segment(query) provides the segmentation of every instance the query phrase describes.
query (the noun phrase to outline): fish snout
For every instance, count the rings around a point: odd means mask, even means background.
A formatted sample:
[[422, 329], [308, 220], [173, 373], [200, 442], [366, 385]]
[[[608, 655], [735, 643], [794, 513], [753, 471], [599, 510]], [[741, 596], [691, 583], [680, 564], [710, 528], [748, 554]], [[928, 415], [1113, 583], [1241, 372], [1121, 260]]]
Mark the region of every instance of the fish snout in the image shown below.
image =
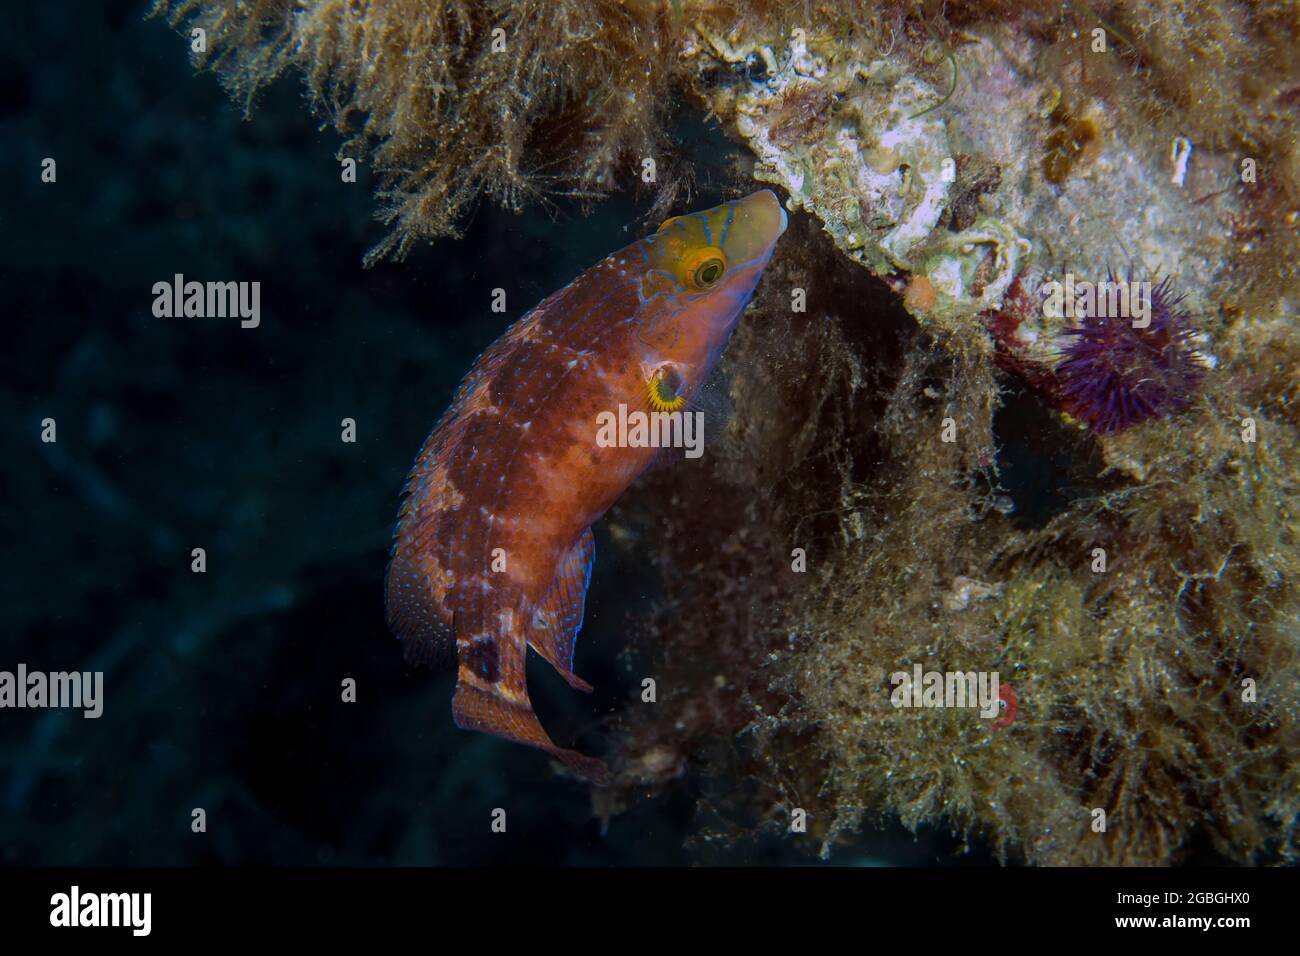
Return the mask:
[[756, 192], [736, 202], [731, 228], [727, 232], [725, 250], [728, 260], [735, 265], [770, 258], [775, 243], [787, 227], [788, 217], [775, 193], [767, 188]]

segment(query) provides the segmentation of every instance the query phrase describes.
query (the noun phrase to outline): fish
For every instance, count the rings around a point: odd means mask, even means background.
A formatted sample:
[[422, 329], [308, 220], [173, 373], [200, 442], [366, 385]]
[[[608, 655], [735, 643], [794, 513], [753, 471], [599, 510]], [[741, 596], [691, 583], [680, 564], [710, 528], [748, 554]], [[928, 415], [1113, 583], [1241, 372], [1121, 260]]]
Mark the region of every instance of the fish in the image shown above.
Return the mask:
[[713, 370], [773, 254], [788, 219], [775, 193], [766, 189], [715, 207], [669, 218], [655, 232], [607, 256], [525, 314], [478, 357], [426, 441], [406, 479], [385, 581], [387, 622], [412, 664], [450, 662], [453, 652], [458, 676], [452, 706], [454, 724], [540, 749], [592, 784], [607, 784], [610, 772], [602, 760], [553, 743], [533, 710], [526, 683], [526, 653], [531, 647], [575, 689], [589, 693], [593, 687], [573, 672], [574, 646], [582, 624], [594, 558], [593, 526], [664, 449], [608, 439], [598, 424], [623, 411], [667, 411], [689, 406]]

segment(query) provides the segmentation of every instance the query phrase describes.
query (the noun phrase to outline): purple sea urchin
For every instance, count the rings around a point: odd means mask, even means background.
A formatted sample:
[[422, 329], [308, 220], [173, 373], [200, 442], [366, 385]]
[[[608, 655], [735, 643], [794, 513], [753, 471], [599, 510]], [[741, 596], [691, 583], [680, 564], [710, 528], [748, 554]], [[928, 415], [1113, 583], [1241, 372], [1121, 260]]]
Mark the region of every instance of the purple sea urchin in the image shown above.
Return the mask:
[[1149, 324], [1137, 327], [1131, 317], [1106, 314], [1102, 308], [1080, 317], [1078, 326], [1065, 330], [1070, 339], [1055, 372], [1063, 409], [1101, 434], [1116, 432], [1147, 419], [1166, 415], [1186, 406], [1204, 370], [1190, 339], [1192, 331], [1186, 324], [1188, 314], [1179, 307], [1183, 297], [1175, 294], [1168, 276], [1151, 289]]

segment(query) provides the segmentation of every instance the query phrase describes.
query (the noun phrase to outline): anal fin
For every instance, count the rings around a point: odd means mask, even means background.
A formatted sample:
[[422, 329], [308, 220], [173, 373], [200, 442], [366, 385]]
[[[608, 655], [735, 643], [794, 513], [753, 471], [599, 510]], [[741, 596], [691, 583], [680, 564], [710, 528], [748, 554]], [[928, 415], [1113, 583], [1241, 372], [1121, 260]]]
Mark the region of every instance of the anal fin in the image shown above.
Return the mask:
[[527, 624], [528, 644], [541, 656], [574, 688], [584, 692], [592, 692], [592, 686], [572, 672], [572, 665], [575, 641], [583, 623], [585, 600], [594, 558], [594, 539], [589, 526], [582, 533], [559, 567], [551, 587]]

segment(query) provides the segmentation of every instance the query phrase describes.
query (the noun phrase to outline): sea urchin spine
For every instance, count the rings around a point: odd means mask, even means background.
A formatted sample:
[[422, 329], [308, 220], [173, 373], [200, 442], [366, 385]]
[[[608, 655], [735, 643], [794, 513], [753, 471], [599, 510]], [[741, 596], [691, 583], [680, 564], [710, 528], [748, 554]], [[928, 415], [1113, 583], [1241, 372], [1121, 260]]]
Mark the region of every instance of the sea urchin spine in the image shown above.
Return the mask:
[[1069, 340], [1062, 350], [1063, 358], [1055, 370], [1062, 407], [1070, 414], [1102, 434], [1114, 433], [1149, 418], [1161, 417], [1186, 407], [1205, 370], [1191, 341], [1192, 329], [1187, 325], [1188, 314], [1179, 307], [1183, 297], [1175, 294], [1168, 276], [1150, 290], [1150, 322], [1138, 327], [1131, 318], [1104, 314], [1104, 309], [1080, 318], [1077, 326], [1065, 330]]

